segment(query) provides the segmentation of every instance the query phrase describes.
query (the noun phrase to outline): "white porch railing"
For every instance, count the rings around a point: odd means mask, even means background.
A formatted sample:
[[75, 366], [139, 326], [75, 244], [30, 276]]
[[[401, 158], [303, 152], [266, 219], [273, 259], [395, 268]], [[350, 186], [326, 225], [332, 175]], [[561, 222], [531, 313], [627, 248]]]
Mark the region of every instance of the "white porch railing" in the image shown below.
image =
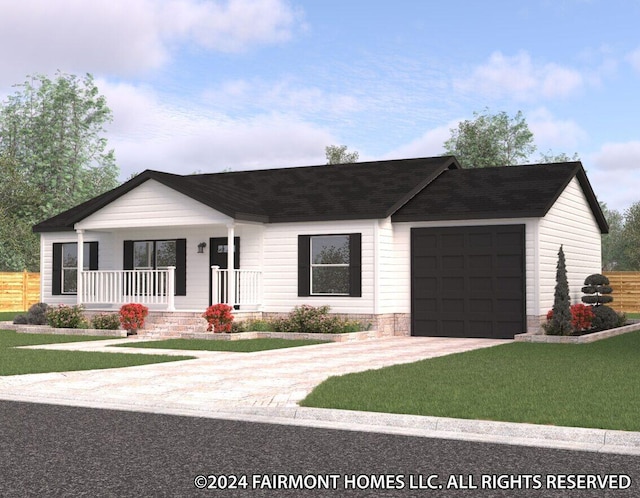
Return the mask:
[[[236, 270], [221, 269], [217, 266], [211, 266], [212, 278], [212, 300], [214, 304], [219, 303], [223, 303], [233, 306], [238, 305], [242, 307], [259, 307], [262, 303], [262, 271], [256, 270], [234, 269]], [[233, 281], [228, 280], [231, 273], [233, 276]]]
[[81, 294], [82, 304], [96, 304], [100, 303], [123, 304], [133, 302], [142, 304], [163, 305], [170, 311], [174, 311], [175, 267], [168, 267], [167, 269], [157, 270], [150, 269], [126, 270], [110, 270], [82, 271], [82, 290]]

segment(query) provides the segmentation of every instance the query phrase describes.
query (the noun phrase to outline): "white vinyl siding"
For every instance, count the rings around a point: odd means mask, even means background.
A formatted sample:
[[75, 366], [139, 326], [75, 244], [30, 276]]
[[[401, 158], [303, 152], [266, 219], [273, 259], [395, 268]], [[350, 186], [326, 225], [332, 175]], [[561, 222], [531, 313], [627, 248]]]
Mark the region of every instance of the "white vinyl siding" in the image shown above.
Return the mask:
[[[365, 221], [344, 221], [272, 224], [265, 226], [264, 237], [264, 259], [263, 276], [264, 300], [263, 311], [272, 312], [287, 312], [297, 305], [307, 304], [315, 306], [329, 305], [333, 313], [358, 313], [369, 314], [374, 312], [374, 225], [378, 220], [367, 220]], [[362, 233], [362, 251], [361, 257], [362, 269], [362, 297], [336, 296], [320, 296], [298, 297], [298, 235], [332, 235], [344, 233]]]
[[376, 253], [376, 269], [378, 274], [377, 279], [379, 290], [378, 294], [377, 313], [394, 313], [399, 308], [398, 295], [398, 280], [394, 272], [396, 257], [396, 242], [394, 237], [396, 229], [392, 224], [390, 218], [379, 221], [377, 230], [378, 234], [378, 247]]
[[142, 184], [76, 224], [75, 228], [95, 229], [145, 228], [150, 227], [207, 225], [217, 223], [228, 223], [232, 221], [229, 217], [217, 211], [154, 180], [148, 180]]
[[553, 306], [558, 248], [562, 245], [565, 255], [571, 300], [573, 304], [581, 302], [581, 289], [585, 279], [588, 275], [601, 272], [601, 233], [578, 180], [574, 177], [544, 218], [539, 221], [540, 306], [539, 315], [544, 315]]
[[525, 224], [525, 257], [526, 279], [526, 303], [527, 315], [534, 305], [535, 284], [534, 271], [535, 266], [533, 237], [537, 219], [517, 218], [502, 219], [460, 220], [423, 222], [404, 222], [394, 224], [394, 260], [392, 265], [385, 269], [385, 280], [393, 283], [390, 287], [396, 295], [395, 302], [395, 313], [410, 313], [411, 306], [410, 277], [411, 256], [410, 245], [411, 241], [410, 230], [414, 227], [442, 227], [503, 225]]

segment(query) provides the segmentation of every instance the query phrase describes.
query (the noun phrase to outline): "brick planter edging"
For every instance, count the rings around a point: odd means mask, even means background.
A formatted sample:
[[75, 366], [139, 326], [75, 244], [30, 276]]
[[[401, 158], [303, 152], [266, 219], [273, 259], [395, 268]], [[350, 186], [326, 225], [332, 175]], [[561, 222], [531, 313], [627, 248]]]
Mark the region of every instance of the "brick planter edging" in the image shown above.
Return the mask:
[[126, 337], [126, 330], [85, 329], [63, 328], [54, 328], [47, 325], [29, 325], [15, 324], [8, 322], [0, 322], [0, 329], [14, 330], [19, 333], [36, 334], [76, 335], [108, 336], [109, 337]]
[[[269, 332], [216, 333], [208, 332], [188, 332], [156, 337], [158, 340], [175, 338], [221, 340], [237, 340], [263, 338], [298, 339], [306, 339], [339, 342], [355, 341], [390, 336], [379, 331], [372, 330], [368, 331], [335, 334], [295, 333]], [[53, 328], [47, 325], [20, 325], [9, 322], [0, 322], [0, 328], [15, 330], [19, 333], [44, 334], [77, 335], [109, 336], [126, 337], [126, 330], [77, 329], [67, 328]], [[145, 334], [144, 328], [137, 337], [152, 337], [153, 334]]]
[[580, 344], [589, 343], [619, 335], [635, 331], [640, 330], [640, 321], [629, 325], [607, 330], [579, 336], [562, 336], [531, 334], [519, 334], [514, 337], [516, 342], [558, 343], [567, 343]]
[[299, 333], [265, 332], [218, 333], [182, 333], [172, 336], [171, 338], [199, 339], [218, 340], [240, 340], [264, 338], [291, 339], [319, 340], [337, 342], [342, 342], [362, 340], [387, 336], [378, 331], [370, 330], [371, 331], [354, 332], [337, 334]]

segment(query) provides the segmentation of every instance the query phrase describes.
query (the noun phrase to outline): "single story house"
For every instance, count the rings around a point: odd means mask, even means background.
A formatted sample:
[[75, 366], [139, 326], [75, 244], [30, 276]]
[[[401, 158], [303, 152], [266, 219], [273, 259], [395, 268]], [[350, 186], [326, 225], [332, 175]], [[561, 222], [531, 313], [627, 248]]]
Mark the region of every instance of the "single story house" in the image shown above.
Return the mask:
[[240, 314], [247, 310], [266, 316], [290, 311], [295, 305], [329, 305], [332, 312], [367, 321], [389, 334], [404, 335], [510, 338], [519, 333], [537, 331], [548, 310], [552, 308], [558, 249], [564, 245], [572, 300], [578, 303], [584, 277], [601, 271], [601, 236], [609, 228], [580, 162], [462, 170], [454, 156], [206, 174], [179, 175], [147, 170], [118, 187], [34, 226], [41, 237], [41, 300], [50, 304], [83, 304], [89, 309], [117, 309], [126, 302], [141, 302], [153, 309], [202, 312], [211, 303], [224, 302], [234, 305]]

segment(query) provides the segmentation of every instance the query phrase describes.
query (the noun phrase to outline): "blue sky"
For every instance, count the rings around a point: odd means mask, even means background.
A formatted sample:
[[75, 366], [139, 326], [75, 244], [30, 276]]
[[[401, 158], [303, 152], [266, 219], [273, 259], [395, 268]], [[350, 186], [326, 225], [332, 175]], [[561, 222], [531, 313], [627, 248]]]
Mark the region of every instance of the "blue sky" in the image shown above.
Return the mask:
[[326, 144], [346, 144], [364, 160], [428, 156], [443, 153], [442, 144], [459, 121], [472, 118], [474, 111], [508, 112], [511, 116], [521, 109], [535, 135], [538, 149], [531, 161], [548, 152], [580, 155], [598, 198], [621, 211], [640, 198], [640, 0], [605, 0], [452, 1], [268, 0], [24, 0], [4, 3], [0, 20], [0, 98], [14, 91], [11, 87], [33, 73], [55, 74], [56, 69], [76, 74], [93, 73], [115, 116], [107, 134], [124, 178], [148, 168], [181, 173], [323, 164]]

